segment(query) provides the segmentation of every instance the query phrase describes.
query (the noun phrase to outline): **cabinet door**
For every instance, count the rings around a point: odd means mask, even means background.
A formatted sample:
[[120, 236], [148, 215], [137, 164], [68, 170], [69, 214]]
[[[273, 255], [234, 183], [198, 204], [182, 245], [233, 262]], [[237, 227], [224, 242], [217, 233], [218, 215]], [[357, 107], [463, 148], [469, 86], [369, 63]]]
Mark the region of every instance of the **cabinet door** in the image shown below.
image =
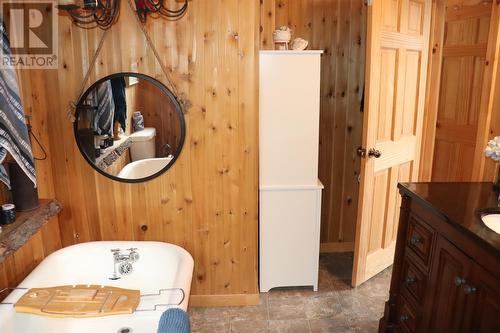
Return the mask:
[[424, 316], [423, 328], [428, 327], [424, 332], [459, 332], [464, 310], [465, 294], [462, 289], [467, 282], [465, 278], [468, 274], [470, 269], [470, 259], [453, 245], [444, 238], [439, 237], [434, 255], [428, 298], [427, 299], [432, 306], [426, 308], [427, 312]]
[[465, 284], [462, 289], [466, 295], [465, 306], [465, 314], [464, 319], [463, 332], [474, 332], [478, 333], [495, 332], [500, 332], [500, 280], [477, 264], [473, 264], [471, 281]]

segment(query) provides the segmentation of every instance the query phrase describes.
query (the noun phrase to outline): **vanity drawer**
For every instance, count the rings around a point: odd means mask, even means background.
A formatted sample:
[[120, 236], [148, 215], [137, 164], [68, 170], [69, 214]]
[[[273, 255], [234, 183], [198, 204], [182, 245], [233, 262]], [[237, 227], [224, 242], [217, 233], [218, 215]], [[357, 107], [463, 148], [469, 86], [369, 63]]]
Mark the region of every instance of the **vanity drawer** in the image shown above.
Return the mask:
[[419, 318], [419, 313], [404, 297], [400, 296], [399, 298], [397, 322], [398, 326], [398, 332], [416, 332]]
[[434, 240], [434, 231], [419, 219], [415, 214], [411, 214], [409, 219], [408, 232], [406, 242], [407, 246], [416, 256], [427, 270], [429, 261], [432, 248]]
[[421, 305], [423, 301], [427, 283], [427, 277], [411, 260], [408, 256], [406, 256], [403, 263], [401, 279], [401, 290], [407, 297], [412, 299], [416, 304]]

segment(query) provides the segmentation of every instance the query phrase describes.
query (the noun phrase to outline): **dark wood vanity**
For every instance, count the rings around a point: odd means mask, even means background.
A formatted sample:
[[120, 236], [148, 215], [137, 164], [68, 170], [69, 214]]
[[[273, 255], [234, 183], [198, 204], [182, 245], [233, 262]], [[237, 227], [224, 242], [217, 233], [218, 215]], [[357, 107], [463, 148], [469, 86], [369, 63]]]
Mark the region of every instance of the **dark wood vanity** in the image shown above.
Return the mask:
[[413, 183], [398, 185], [402, 198], [402, 202], [395, 257], [391, 282], [389, 299], [386, 303], [384, 316], [380, 321], [379, 332], [500, 332], [500, 235], [486, 227], [481, 220], [481, 216], [486, 208], [491, 212], [499, 211], [497, 195], [493, 192], [491, 183]]

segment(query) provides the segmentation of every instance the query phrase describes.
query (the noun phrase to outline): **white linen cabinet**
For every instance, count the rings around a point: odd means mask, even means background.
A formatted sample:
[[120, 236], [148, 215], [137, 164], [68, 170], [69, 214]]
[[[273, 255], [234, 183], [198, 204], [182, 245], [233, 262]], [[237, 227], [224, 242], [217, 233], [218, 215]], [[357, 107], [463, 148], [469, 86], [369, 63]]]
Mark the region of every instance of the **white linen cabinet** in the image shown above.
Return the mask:
[[261, 292], [266, 292], [275, 287], [296, 286], [312, 286], [316, 292], [318, 284], [320, 232], [321, 192], [323, 187], [318, 178], [319, 124], [320, 94], [320, 68], [322, 51], [260, 51], [259, 118], [259, 218], [260, 262], [259, 279]]

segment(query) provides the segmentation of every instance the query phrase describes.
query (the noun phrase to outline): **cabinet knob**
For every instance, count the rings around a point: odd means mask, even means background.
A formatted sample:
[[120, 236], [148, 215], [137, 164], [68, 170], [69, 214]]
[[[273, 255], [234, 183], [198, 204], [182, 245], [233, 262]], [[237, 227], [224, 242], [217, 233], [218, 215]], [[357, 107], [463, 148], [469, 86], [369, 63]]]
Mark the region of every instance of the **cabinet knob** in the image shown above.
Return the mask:
[[466, 280], [462, 277], [457, 276], [457, 278], [456, 276], [454, 282], [456, 286], [460, 286], [466, 283]]
[[413, 235], [410, 240], [410, 242], [412, 245], [416, 245], [420, 243], [421, 243], [421, 238], [417, 235]]
[[400, 316], [400, 321], [404, 322], [405, 321], [409, 320], [409, 316], [405, 314], [404, 314]]
[[408, 276], [406, 279], [406, 283], [409, 284], [415, 283], [416, 281], [416, 277], [412, 276]]
[[466, 285], [465, 285], [463, 289], [465, 294], [467, 295], [474, 294], [476, 292], [476, 288], [474, 286]]
[[142, 231], [145, 232], [148, 230], [148, 226], [146, 225], [142, 225], [141, 228]]

